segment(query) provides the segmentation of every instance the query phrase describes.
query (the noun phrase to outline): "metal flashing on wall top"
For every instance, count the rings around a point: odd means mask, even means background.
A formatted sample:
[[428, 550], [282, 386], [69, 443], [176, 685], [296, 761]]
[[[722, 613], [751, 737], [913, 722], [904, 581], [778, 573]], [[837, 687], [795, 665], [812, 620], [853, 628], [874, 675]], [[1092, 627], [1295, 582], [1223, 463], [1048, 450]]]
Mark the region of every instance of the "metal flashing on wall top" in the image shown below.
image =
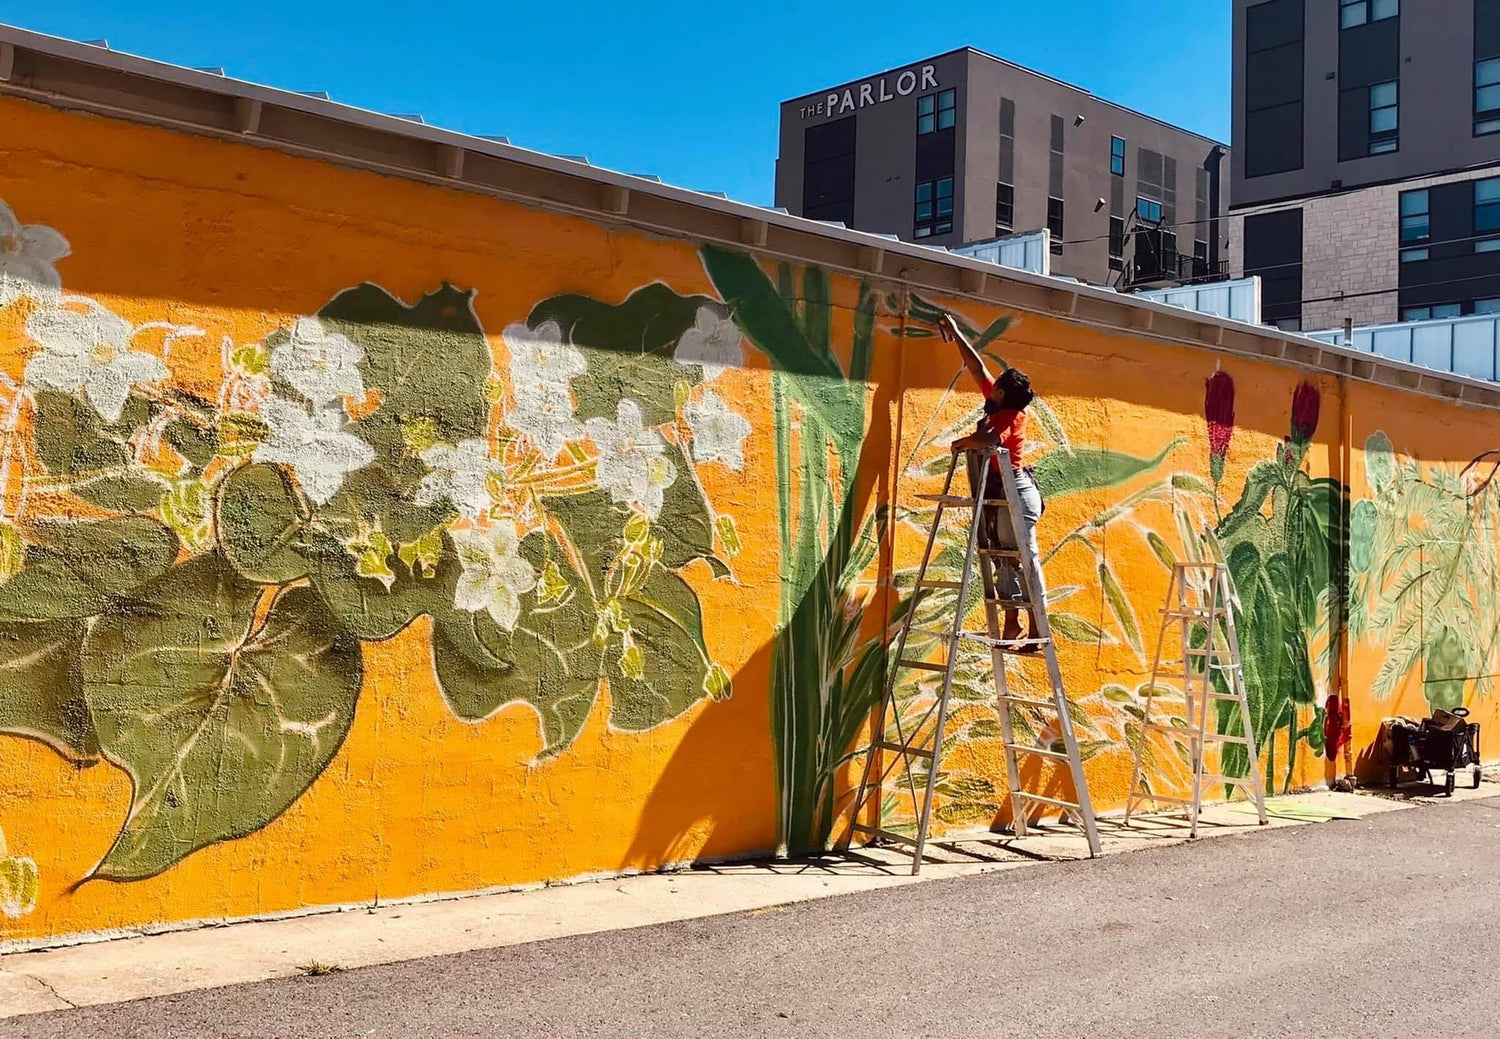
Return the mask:
[[[753, 245], [774, 254], [794, 256], [811, 251], [822, 263], [857, 276], [875, 274], [938, 294], [977, 296], [992, 305], [1044, 315], [1110, 333], [1131, 332], [1156, 340], [1263, 359], [1387, 385], [1401, 384], [1431, 396], [1500, 409], [1500, 386], [1456, 374], [1437, 381], [1417, 366], [1270, 329], [1252, 326], [1049, 276], [1007, 269], [944, 250], [839, 227], [510, 145], [505, 139], [469, 135], [341, 104], [319, 95], [280, 90], [0, 24], [0, 94], [197, 134], [241, 141], [339, 165], [477, 192], [537, 208], [616, 220], [629, 226], [701, 240], [743, 244], [743, 227], [759, 226]], [[463, 163], [456, 177], [450, 155], [455, 148], [496, 161]], [[881, 249], [882, 271], [870, 272], [860, 262], [870, 248]], [[620, 190], [653, 201], [619, 212]], [[980, 293], [968, 291], [976, 272], [988, 273]], [[1065, 286], [1067, 310], [1059, 310], [1057, 289]]]

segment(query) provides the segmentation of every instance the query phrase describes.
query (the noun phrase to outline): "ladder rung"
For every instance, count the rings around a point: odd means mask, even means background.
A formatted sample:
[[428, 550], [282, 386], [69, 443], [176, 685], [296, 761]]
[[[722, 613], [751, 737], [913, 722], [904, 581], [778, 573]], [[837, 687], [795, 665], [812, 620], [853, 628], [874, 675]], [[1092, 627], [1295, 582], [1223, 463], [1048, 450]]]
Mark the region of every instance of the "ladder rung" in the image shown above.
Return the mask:
[[1052, 701], [1021, 697], [1005, 694], [997, 694], [997, 699], [1004, 702], [1056, 710], [1058, 710], [1057, 704]]
[[938, 664], [902, 658], [897, 662], [899, 666], [925, 670], [940, 673], [945, 673], [948, 669], [947, 664]]
[[1145, 792], [1141, 792], [1133, 795], [1133, 801], [1138, 802], [1148, 800], [1175, 804], [1188, 805], [1193, 803], [1192, 799], [1172, 796], [1155, 794]]
[[[1227, 694], [1211, 691], [1207, 694], [1210, 699], [1217, 701], [1227, 701], [1238, 702], [1240, 697], [1236, 694]], [[1190, 697], [1200, 697], [1204, 695], [1201, 689], [1185, 690], [1185, 696]]]
[[1185, 619], [1207, 619], [1221, 615], [1224, 611], [1215, 611], [1189, 608], [1191, 609], [1173, 609], [1161, 611], [1162, 615], [1170, 618]]
[[1030, 600], [1022, 599], [986, 599], [986, 602], [999, 606], [1005, 609], [1031, 609], [1034, 605]]
[[933, 750], [900, 744], [884, 740], [874, 742], [873, 746], [882, 750], [893, 751], [909, 757], [917, 757], [933, 759]]
[[1199, 733], [1196, 729], [1185, 728], [1153, 722], [1146, 722], [1143, 727], [1150, 729], [1169, 733], [1187, 738], [1196, 739], [1201, 738], [1221, 742], [1248, 745], [1247, 739], [1242, 736], [1234, 736], [1209, 732]]
[[1013, 792], [1013, 796], [1029, 801], [1051, 805], [1062, 808], [1078, 810], [1080, 806], [1076, 803], [1018, 790]]
[[1216, 656], [1223, 658], [1232, 658], [1233, 654], [1227, 650], [1215, 649], [1211, 651], [1204, 647], [1189, 647], [1184, 650], [1185, 655], [1190, 656], [1203, 656], [1207, 655], [1211, 652]]
[[1209, 568], [1216, 569], [1223, 565], [1217, 562], [1199, 562], [1190, 561], [1186, 562], [1179, 562], [1174, 565], [1187, 569], [1204, 569]]
[[916, 582], [916, 587], [923, 588], [954, 590], [958, 590], [962, 587], [960, 582], [925, 578]]
[[913, 846], [917, 844], [914, 838], [877, 827], [873, 827], [861, 824], [854, 824], [853, 829], [857, 832], [863, 833], [875, 838], [888, 840]]
[[[941, 494], [919, 494], [915, 496], [919, 500], [935, 502], [941, 505], [950, 506], [967, 506], [971, 507], [977, 502], [975, 498]], [[1004, 499], [985, 499], [984, 504], [995, 506], [1008, 506], [1008, 502]]]
[[1205, 774], [1201, 777], [1204, 783], [1219, 783], [1227, 785], [1235, 785], [1253, 789], [1253, 781], [1248, 778], [1239, 778], [1231, 777], [1215, 774]]
[[977, 550], [980, 555], [1008, 558], [1021, 559], [1021, 554], [1019, 549], [1007, 549], [981, 548]]
[[965, 631], [960, 633], [962, 638], [994, 648], [1019, 654], [1021, 648], [1029, 646], [1043, 647], [1051, 643], [1049, 639], [997, 639], [985, 634], [974, 632]]
[[1065, 761], [1070, 760], [1067, 754], [1042, 748], [1017, 744], [1002, 744], [1006, 749], [1015, 752], [1025, 753], [1056, 760]]

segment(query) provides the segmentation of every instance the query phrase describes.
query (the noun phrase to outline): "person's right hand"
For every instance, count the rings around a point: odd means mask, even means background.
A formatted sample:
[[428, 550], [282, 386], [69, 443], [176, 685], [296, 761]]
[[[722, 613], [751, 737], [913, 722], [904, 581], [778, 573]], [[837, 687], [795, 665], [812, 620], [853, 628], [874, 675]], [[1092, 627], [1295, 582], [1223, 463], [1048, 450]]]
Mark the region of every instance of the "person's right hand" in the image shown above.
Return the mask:
[[961, 333], [952, 315], [944, 311], [937, 323], [938, 330], [944, 341], [949, 342], [961, 341]]

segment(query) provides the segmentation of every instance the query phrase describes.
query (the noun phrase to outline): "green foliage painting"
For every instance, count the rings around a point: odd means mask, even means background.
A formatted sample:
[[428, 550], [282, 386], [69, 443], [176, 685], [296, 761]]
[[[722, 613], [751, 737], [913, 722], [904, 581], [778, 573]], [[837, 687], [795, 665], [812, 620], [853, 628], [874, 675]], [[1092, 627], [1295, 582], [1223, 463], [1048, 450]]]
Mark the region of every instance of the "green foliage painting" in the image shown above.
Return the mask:
[[[732, 517], [715, 514], [696, 473], [705, 465], [741, 468], [749, 424], [712, 390], [713, 379], [740, 360], [742, 335], [723, 304], [651, 284], [614, 303], [567, 295], [545, 300], [503, 332], [507, 367], [498, 371], [467, 291], [446, 284], [409, 304], [364, 283], [254, 344], [223, 344], [223, 382], [214, 401], [172, 387], [167, 363], [140, 344], [145, 332], [83, 297], [36, 291], [25, 332], [34, 345], [21, 384], [10, 384], [0, 487], [19, 466], [23, 490], [0, 530], [0, 731], [42, 741], [72, 762], [106, 761], [130, 776], [132, 800], [117, 838], [87, 879], [131, 881], [158, 874], [203, 847], [259, 831], [293, 804], [330, 764], [353, 724], [364, 678], [364, 647], [430, 617], [433, 672], [455, 716], [476, 722], [512, 703], [536, 713], [544, 758], [572, 744], [607, 684], [612, 726], [644, 731], [731, 690], [730, 676], [707, 652], [700, 604], [684, 569], [723, 578], [738, 542]], [[167, 342], [203, 335], [198, 329], [158, 325]]]

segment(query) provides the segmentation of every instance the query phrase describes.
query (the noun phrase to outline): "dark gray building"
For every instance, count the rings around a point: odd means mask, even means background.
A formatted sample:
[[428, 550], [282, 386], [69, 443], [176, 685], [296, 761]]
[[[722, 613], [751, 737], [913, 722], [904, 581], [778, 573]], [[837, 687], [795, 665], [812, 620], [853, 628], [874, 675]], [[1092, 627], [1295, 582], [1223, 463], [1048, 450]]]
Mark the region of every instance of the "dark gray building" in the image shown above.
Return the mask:
[[1225, 274], [1220, 221], [1227, 213], [1225, 145], [1103, 100], [1083, 90], [969, 47], [784, 102], [781, 108], [775, 203], [794, 214], [949, 247], [1031, 230], [1050, 229], [1053, 271], [1121, 287], [1202, 279]]
[[1233, 128], [1231, 254], [1236, 272], [1262, 275], [1264, 316], [1285, 328], [1337, 328], [1347, 316], [1359, 325], [1500, 310], [1500, 0], [1234, 0]]

